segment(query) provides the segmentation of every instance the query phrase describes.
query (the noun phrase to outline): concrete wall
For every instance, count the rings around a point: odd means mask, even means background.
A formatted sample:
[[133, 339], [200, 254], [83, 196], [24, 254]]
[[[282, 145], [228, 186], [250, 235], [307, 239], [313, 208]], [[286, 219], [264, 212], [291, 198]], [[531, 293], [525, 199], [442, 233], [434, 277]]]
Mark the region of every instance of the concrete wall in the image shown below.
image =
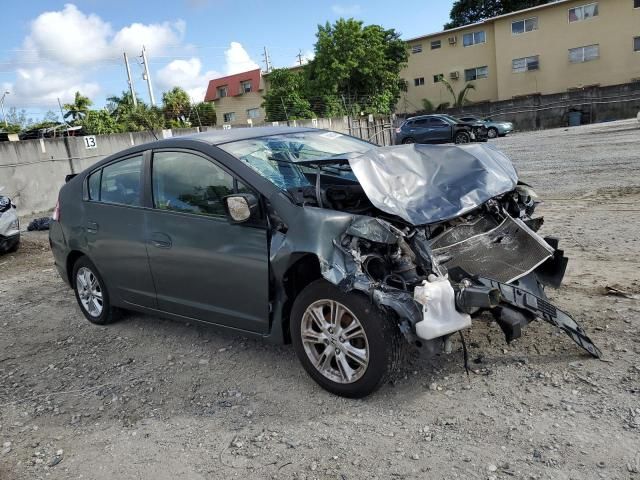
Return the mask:
[[582, 123], [594, 123], [635, 117], [640, 109], [640, 81], [635, 83], [603, 87], [594, 87], [581, 90], [548, 95], [535, 95], [502, 101], [478, 103], [466, 106], [462, 109], [449, 109], [444, 112], [455, 116], [465, 114], [486, 117], [513, 122], [517, 130], [530, 130], [568, 126], [568, 116], [571, 111], [579, 111], [582, 115]]
[[[11, 197], [18, 207], [20, 215], [50, 210], [55, 206], [59, 190], [63, 184], [67, 174], [80, 172], [106, 157], [135, 145], [143, 144], [155, 140], [153, 134], [145, 132], [105, 135], [96, 135], [96, 149], [86, 149], [83, 137], [74, 137], [30, 140], [11, 142], [0, 142], [0, 187], [5, 187], [2, 193]], [[392, 144], [390, 119], [377, 118], [370, 122], [368, 116], [361, 119], [351, 119], [344, 117], [335, 119], [319, 119], [289, 122], [291, 126], [306, 126], [327, 129], [355, 136], [381, 144]], [[186, 128], [155, 132], [158, 138], [186, 135], [198, 132], [199, 128]], [[203, 132], [215, 127], [202, 127]]]

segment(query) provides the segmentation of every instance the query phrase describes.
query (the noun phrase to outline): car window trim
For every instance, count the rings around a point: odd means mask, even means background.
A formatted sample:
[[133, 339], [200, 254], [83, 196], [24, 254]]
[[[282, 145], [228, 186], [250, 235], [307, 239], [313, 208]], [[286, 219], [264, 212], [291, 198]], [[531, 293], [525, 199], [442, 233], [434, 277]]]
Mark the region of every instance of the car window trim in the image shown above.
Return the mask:
[[260, 217], [257, 221], [244, 223], [239, 225], [265, 227], [264, 216], [265, 209], [263, 207], [262, 196], [252, 185], [230, 169], [216, 160], [206, 153], [200, 151], [182, 147], [163, 147], [149, 150], [148, 169], [145, 170], [148, 172], [149, 208], [155, 212], [159, 212], [166, 213], [191, 216], [199, 218], [204, 218], [231, 223], [227, 215], [202, 214], [172, 210], [156, 208], [154, 204], [153, 191], [153, 161], [156, 153], [168, 152], [173, 153], [178, 152], [192, 154], [198, 156], [211, 163], [233, 178], [234, 193], [237, 193], [237, 182], [239, 181], [249, 188], [259, 201], [260, 207]]
[[[145, 155], [148, 150], [141, 150], [141, 151], [130, 153], [124, 156], [116, 158], [95, 168], [88, 173], [83, 180], [83, 200], [87, 202], [116, 206], [132, 208], [145, 208], [145, 199], [144, 194], [145, 186], [144, 182], [145, 172]], [[128, 160], [142, 155], [142, 162], [140, 180], [140, 205], [128, 205], [119, 203], [103, 202], [101, 193], [103, 169], [119, 162]], [[89, 177], [100, 170], [99, 196], [99, 200], [91, 199], [89, 195]]]

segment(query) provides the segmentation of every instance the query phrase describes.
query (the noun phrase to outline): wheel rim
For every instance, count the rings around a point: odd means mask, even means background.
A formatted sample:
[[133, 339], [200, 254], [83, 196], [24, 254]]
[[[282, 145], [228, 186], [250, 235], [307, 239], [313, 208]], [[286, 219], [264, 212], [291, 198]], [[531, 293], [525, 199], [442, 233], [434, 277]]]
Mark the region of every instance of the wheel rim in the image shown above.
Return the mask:
[[363, 376], [367, 368], [369, 360], [369, 349], [367, 337], [363, 326], [354, 314], [342, 304], [334, 300], [324, 299], [315, 302], [307, 307], [303, 315], [301, 325], [301, 335], [304, 349], [313, 366], [325, 377], [332, 381], [343, 384], [349, 384], [355, 382]]
[[95, 274], [88, 267], [81, 267], [78, 271], [76, 277], [76, 286], [81, 304], [86, 312], [93, 317], [98, 317], [101, 315], [103, 308], [103, 297], [102, 288]]
[[494, 129], [490, 129], [489, 128], [488, 133], [489, 138], [496, 138], [497, 136], [497, 131]]
[[412, 138], [408, 138], [403, 141], [404, 144], [411, 144], [415, 143], [414, 139]]
[[469, 143], [469, 139], [468, 135], [464, 134], [458, 134], [456, 137], [456, 143], [463, 144]]

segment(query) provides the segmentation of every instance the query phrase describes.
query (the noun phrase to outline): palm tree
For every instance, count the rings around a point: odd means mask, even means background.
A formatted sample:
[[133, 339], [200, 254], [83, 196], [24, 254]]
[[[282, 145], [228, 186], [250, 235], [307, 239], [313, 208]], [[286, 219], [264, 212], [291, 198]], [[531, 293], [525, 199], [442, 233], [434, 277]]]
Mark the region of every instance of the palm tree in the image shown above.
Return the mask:
[[81, 120], [86, 114], [92, 104], [92, 102], [88, 97], [84, 96], [78, 91], [75, 94], [74, 102], [63, 106], [67, 111], [64, 115], [64, 119], [71, 117], [73, 122], [77, 122]]
[[444, 84], [449, 93], [451, 94], [453, 101], [451, 105], [454, 108], [462, 107], [469, 102], [466, 97], [470, 90], [475, 90], [475, 85], [471, 83], [468, 83], [456, 94], [451, 84], [445, 79], [442, 76], [439, 81]]

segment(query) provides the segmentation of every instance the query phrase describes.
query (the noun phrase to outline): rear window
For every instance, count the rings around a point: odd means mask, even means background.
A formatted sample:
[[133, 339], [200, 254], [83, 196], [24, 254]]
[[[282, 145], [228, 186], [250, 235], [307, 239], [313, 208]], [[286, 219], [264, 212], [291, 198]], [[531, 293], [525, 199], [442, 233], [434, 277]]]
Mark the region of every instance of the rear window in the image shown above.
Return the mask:
[[140, 194], [141, 190], [142, 154], [110, 165], [103, 168], [100, 186], [100, 202], [133, 206], [141, 206]]

